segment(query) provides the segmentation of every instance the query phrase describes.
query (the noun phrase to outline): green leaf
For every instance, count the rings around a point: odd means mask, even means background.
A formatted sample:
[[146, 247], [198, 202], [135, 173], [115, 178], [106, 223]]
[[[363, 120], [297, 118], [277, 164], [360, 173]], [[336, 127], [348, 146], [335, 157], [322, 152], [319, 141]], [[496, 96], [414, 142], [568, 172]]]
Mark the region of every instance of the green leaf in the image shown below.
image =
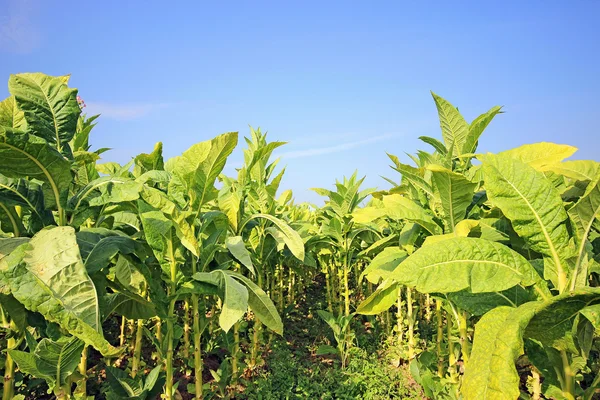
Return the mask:
[[6, 294], [0, 293], [0, 306], [3, 312], [9, 316], [16, 327], [21, 332], [25, 331], [28, 325], [27, 322], [27, 311], [22, 304], [15, 299], [14, 296]]
[[248, 309], [249, 293], [246, 287], [233, 278], [223, 270], [216, 270], [209, 273], [202, 272], [194, 274], [193, 279], [218, 286], [221, 290], [223, 303], [219, 319], [219, 323], [222, 329], [226, 332], [237, 322], [241, 319]]
[[438, 242], [434, 245], [422, 247], [398, 265], [389, 277], [404, 285], [415, 287], [420, 293], [430, 293], [434, 292], [447, 293], [469, 289], [472, 293], [487, 292], [497, 292], [505, 290], [519, 284], [526, 286], [534, 284], [539, 278], [530, 263], [522, 256], [504, 245], [476, 238], [458, 237]]
[[106, 366], [106, 371], [107, 381], [110, 388], [110, 394], [116, 398], [125, 399], [140, 398], [144, 389], [140, 379], [132, 379], [126, 372], [111, 366]]
[[377, 284], [382, 279], [387, 279], [391, 273], [407, 256], [407, 252], [397, 247], [387, 247], [381, 251], [378, 255], [374, 257], [368, 267], [364, 269], [359, 278], [359, 281], [362, 281], [363, 277], [366, 277], [369, 282]]
[[566, 225], [568, 217], [559, 194], [550, 181], [546, 179], [543, 173], [537, 171], [532, 167], [505, 155], [488, 155], [482, 157], [485, 180], [485, 186], [490, 202], [501, 210], [506, 217], [511, 220], [513, 228], [518, 235], [527, 243], [530, 248], [547, 257], [543, 278], [552, 280], [555, 285], [561, 292], [566, 284], [568, 265], [566, 261], [573, 252], [569, 245], [569, 237]]
[[403, 178], [407, 180], [416, 188], [433, 197], [433, 190], [430, 183], [425, 180], [423, 176], [422, 170], [419, 169], [406, 164], [400, 163], [396, 157], [389, 154], [388, 155], [396, 165], [393, 168], [401, 174]]
[[232, 237], [227, 237], [225, 241], [226, 246], [232, 255], [254, 275], [256, 275], [252, 262], [250, 254], [246, 248], [242, 236], [234, 236]]
[[517, 308], [498, 307], [485, 314], [476, 325], [473, 347], [463, 380], [462, 393], [466, 399], [500, 399], [513, 400], [519, 397], [519, 388], [520, 378], [514, 363], [523, 353], [523, 337], [534, 339], [545, 345], [554, 345], [570, 332], [576, 314], [588, 304], [600, 300], [600, 290], [596, 288], [587, 288], [578, 291], [556, 296], [545, 301], [528, 302]]
[[152, 153], [148, 154], [143, 153], [138, 155], [134, 159], [135, 166], [134, 167], [134, 175], [138, 177], [145, 173], [150, 171], [157, 170], [162, 171], [164, 168], [164, 163], [162, 153], [163, 146], [161, 142], [156, 143]]
[[105, 318], [114, 312], [118, 315], [122, 315], [129, 319], [149, 319], [154, 317], [158, 314], [153, 303], [148, 301], [144, 298], [125, 289], [117, 293], [113, 293], [106, 295], [105, 308], [103, 311]]
[[48, 321], [56, 323], [73, 335], [94, 347], [106, 357], [120, 353], [104, 339], [101, 332], [99, 303], [95, 285], [87, 273], [79, 252], [74, 230], [70, 227], [56, 227], [42, 230], [31, 239], [22, 262], [11, 270], [9, 278], [12, 294], [30, 311], [41, 313]]
[[97, 242], [85, 260], [85, 265], [88, 273], [96, 272], [109, 265], [111, 260], [118, 254], [130, 254], [137, 253], [141, 258], [145, 258], [141, 256], [143, 251], [139, 243], [127, 236], [108, 236]]
[[485, 113], [480, 115], [474, 120], [473, 120], [469, 126], [469, 130], [466, 139], [462, 148], [462, 154], [467, 154], [474, 153], [476, 150], [478, 141], [482, 133], [497, 114], [502, 113], [500, 106], [495, 106]]
[[283, 323], [272, 301], [262, 289], [249, 279], [238, 273], [230, 273], [230, 275], [243, 283], [248, 288], [248, 304], [250, 308], [256, 315], [262, 323], [266, 325], [267, 327], [280, 335], [283, 335]]
[[432, 181], [434, 185], [436, 197], [440, 199], [446, 222], [450, 230], [453, 231], [455, 226], [466, 217], [466, 213], [467, 207], [471, 204], [477, 184], [469, 181], [463, 175], [459, 174], [440, 166], [434, 164], [427, 167], [432, 173]]
[[574, 206], [569, 209], [568, 214], [571, 218], [572, 224], [576, 233], [576, 241], [578, 246], [577, 251], [577, 259], [575, 267], [578, 273], [586, 253], [585, 247], [588, 242], [588, 237], [593, 225], [600, 213], [600, 176], [597, 176], [589, 186], [585, 193]]
[[317, 314], [328, 324], [333, 331], [335, 336], [337, 337], [339, 335], [340, 331], [340, 327], [334, 315], [331, 313], [327, 311], [323, 310], [317, 310]]
[[215, 137], [214, 139], [196, 144], [191, 147], [180, 156], [169, 159], [165, 165], [165, 169], [179, 179], [173, 180], [169, 186], [169, 191], [173, 190], [173, 185], [182, 184], [189, 198], [190, 204], [194, 209], [199, 208], [207, 202], [216, 199], [218, 191], [213, 187], [215, 181], [225, 165], [227, 158], [231, 153], [237, 144], [238, 132], [231, 132]]
[[329, 355], [333, 354], [337, 354], [339, 353], [338, 349], [332, 346], [328, 345], [320, 345], [317, 349], [315, 353], [316, 356]]
[[21, 372], [43, 379], [47, 382], [50, 389], [53, 390], [56, 386], [60, 387], [66, 384], [69, 377], [76, 369], [80, 361], [84, 343], [76, 338], [61, 337], [58, 341], [53, 341], [49, 339], [45, 338], [40, 341], [33, 353], [29, 353], [16, 350], [9, 350], [9, 354], [16, 362]]
[[0, 102], [0, 125], [15, 129], [22, 130], [26, 130], [27, 127], [23, 111], [20, 110], [17, 105], [14, 96], [10, 96], [4, 100]]
[[51, 209], [57, 205], [63, 208], [66, 204], [69, 188], [72, 182], [71, 165], [66, 159], [43, 139], [6, 128], [0, 127], [0, 173], [10, 178], [35, 178], [45, 183], [43, 188], [46, 207]]
[[572, 161], [567, 161], [554, 164], [550, 164], [543, 167], [541, 170], [545, 172], [551, 172], [579, 181], [591, 181], [595, 179], [600, 172], [600, 163], [589, 160], [576, 160]]
[[388, 217], [395, 220], [407, 220], [418, 224], [432, 234], [442, 233], [440, 226], [435, 223], [431, 214], [418, 204], [408, 198], [398, 194], [393, 194], [383, 197], [383, 206]]
[[467, 399], [498, 400], [513, 400], [519, 398], [519, 376], [514, 365], [515, 361], [523, 352], [523, 344], [522, 333], [527, 321], [526, 314], [518, 315], [512, 307], [498, 307], [485, 314], [475, 326], [475, 333], [473, 346], [470, 359], [466, 369], [461, 390], [463, 395]]
[[455, 107], [446, 100], [432, 92], [431, 93], [436, 105], [437, 109], [444, 142], [449, 153], [455, 156], [461, 155], [461, 151], [466, 143], [469, 132], [469, 126], [456, 107]]
[[26, 73], [9, 76], [9, 90], [14, 97], [18, 107], [22, 110], [30, 132], [57, 146], [58, 151], [64, 154], [70, 154], [69, 143], [76, 131], [78, 118], [81, 112], [77, 99], [77, 90], [69, 88], [60, 77], [54, 77], [39, 73]]
[[399, 286], [388, 281], [386, 281], [379, 287], [366, 299], [359, 305], [356, 311], [358, 314], [371, 315], [375, 315], [384, 312], [397, 302]]
[[518, 285], [500, 292], [476, 293], [471, 293], [467, 291], [454, 292], [447, 295], [449, 300], [459, 308], [476, 316], [481, 316], [495, 308], [502, 306], [517, 307], [530, 301], [535, 301], [536, 297], [528, 289]]
[[32, 216], [41, 228], [54, 223], [52, 213], [45, 210], [44, 197], [42, 187], [39, 183], [22, 179], [11, 179], [0, 175], [0, 203], [9, 206], [19, 206], [30, 211]]
[[282, 237], [286, 245], [291, 252], [298, 260], [303, 261], [305, 256], [304, 242], [299, 234], [285, 222], [278, 218], [268, 214], [254, 214], [247, 218], [241, 226], [245, 226], [250, 220], [260, 218], [266, 219], [272, 222], [283, 235]]
[[498, 153], [498, 157], [506, 158], [506, 157], [515, 159], [537, 170], [544, 170], [547, 166], [555, 164], [574, 154], [578, 150], [575, 147], [567, 145], [563, 145], [547, 142], [539, 142], [541, 143], [527, 144], [513, 149]]
[[447, 152], [445, 145], [438, 140], [437, 139], [426, 136], [420, 136], [419, 139], [426, 143], [431, 145], [437, 152], [444, 156]]

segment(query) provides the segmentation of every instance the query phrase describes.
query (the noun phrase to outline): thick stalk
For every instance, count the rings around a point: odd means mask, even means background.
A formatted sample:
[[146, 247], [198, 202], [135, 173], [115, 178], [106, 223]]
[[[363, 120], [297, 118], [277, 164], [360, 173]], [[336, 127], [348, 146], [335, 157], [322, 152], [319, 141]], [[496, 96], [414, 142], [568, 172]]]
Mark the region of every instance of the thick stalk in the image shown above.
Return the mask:
[[283, 313], [284, 307], [284, 283], [283, 266], [281, 263], [278, 267], [278, 307], [280, 312]]
[[401, 346], [403, 345], [403, 326], [402, 303], [402, 287], [400, 286], [398, 287], [397, 302], [396, 321], [397, 325], [396, 327], [398, 338], [398, 345]]
[[567, 355], [566, 351], [562, 350], [560, 352], [563, 365], [564, 383], [563, 391], [565, 395], [567, 395], [569, 399], [575, 399], [574, 382], [575, 384], [575, 374], [572, 368]]
[[332, 291], [330, 280], [329, 267], [329, 266], [326, 262], [325, 267], [325, 276], [326, 286], [327, 296], [328, 310], [332, 315], [333, 313]]
[[142, 318], [137, 320], [137, 325], [132, 362], [131, 375], [132, 378], [135, 378], [139, 369], [141, 361], [142, 340], [143, 334], [143, 322]]
[[432, 314], [432, 310], [431, 303], [432, 303], [430, 295], [427, 292], [425, 299], [425, 318], [427, 322], [430, 322], [431, 320]]
[[446, 315], [447, 337], [448, 356], [449, 370], [450, 376], [454, 379], [456, 375], [456, 358], [454, 350], [454, 345], [452, 332], [453, 324], [453, 320], [451, 315], [448, 312]]
[[166, 364], [166, 399], [170, 400], [174, 398], [173, 393], [173, 356], [174, 348], [173, 343], [174, 339], [173, 335], [174, 331], [174, 325], [173, 321], [174, 317], [175, 300], [171, 300], [169, 307], [169, 312], [167, 322], [167, 335], [166, 339], [167, 341]]
[[[14, 383], [15, 365], [14, 361], [7, 351], [6, 353], [5, 364], [4, 382], [3, 391], [3, 395], [2, 399], [12, 399], [14, 395]], [[16, 344], [15, 338], [8, 338], [7, 341], [7, 349], [13, 349]]]
[[[193, 316], [193, 329], [194, 351], [194, 370], [195, 392], [195, 399], [203, 399], [203, 379], [202, 375], [203, 369], [203, 362], [201, 348], [200, 314], [199, 301], [198, 295], [193, 294], [191, 298], [192, 303], [191, 308]], [[197, 273], [197, 261], [195, 256], [192, 256], [192, 273]]]
[[231, 381], [232, 385], [236, 385], [238, 378], [238, 355], [240, 347], [239, 321], [234, 324], [234, 345], [232, 353], [232, 376]]
[[203, 363], [201, 347], [200, 315], [199, 300], [197, 295], [192, 295], [193, 324], [194, 340], [194, 354], [195, 398], [198, 399], [203, 399], [203, 380], [202, 376], [203, 368]]
[[291, 288], [290, 297], [291, 299], [290, 304], [295, 304], [296, 285], [296, 279], [297, 273], [296, 275], [295, 273], [291, 275]]
[[76, 389], [76, 393], [80, 394], [85, 399], [87, 395], [87, 367], [88, 349], [87, 345], [83, 348], [80, 362], [78, 368], [80, 373], [82, 377], [79, 384], [78, 384]]
[[413, 359], [415, 354], [414, 349], [415, 349], [414, 334], [414, 326], [415, 320], [413, 316], [413, 309], [412, 292], [411, 288], [407, 287], [406, 290], [407, 315], [408, 325], [408, 356], [409, 360]]
[[442, 352], [443, 329], [443, 325], [441, 309], [441, 301], [437, 300], [435, 301], [436, 307], [437, 330], [436, 341], [436, 348], [438, 361], [437, 362], [437, 372], [439, 377], [442, 378], [444, 375], [443, 368], [444, 364], [444, 360]]
[[538, 371], [535, 367], [532, 367], [532, 377], [533, 381], [532, 386], [532, 400], [540, 400], [541, 398], [541, 382], [540, 375]]
[[161, 343], [162, 341], [162, 320], [159, 318], [156, 319], [155, 330], [155, 336], [158, 342]]
[[[259, 349], [260, 336], [261, 330], [261, 323], [259, 319], [255, 313], [254, 318], [254, 325], [252, 341], [251, 358], [250, 366], [254, 368], [257, 364], [257, 361]], [[258, 278], [257, 283], [259, 287], [262, 287], [262, 274], [258, 270]]]
[[[166, 388], [165, 399], [170, 400], [174, 399], [173, 392], [173, 354], [174, 348], [173, 344], [174, 338], [174, 321], [175, 298], [170, 301], [167, 319], [167, 339], [166, 368]], [[170, 259], [170, 295], [175, 295], [176, 289], [176, 278], [177, 268], [172, 241], [168, 241], [168, 248]]]
[[289, 268], [288, 281], [288, 305], [292, 305], [293, 303], [293, 277], [294, 273], [292, 268]]
[[127, 321], [124, 315], [121, 319], [120, 334], [119, 339], [120, 347], [122, 347], [125, 343], [125, 333]]
[[467, 327], [467, 316], [466, 312], [458, 312], [459, 322], [459, 328], [461, 348], [461, 355], [465, 368], [468, 361], [470, 354], [470, 344], [468, 336]]
[[189, 300], [186, 298], [184, 301], [184, 312], [183, 319], [184, 323], [183, 346], [183, 355], [186, 360], [189, 358], [190, 352], [189, 353], [190, 345], [190, 319], [189, 315], [190, 311], [190, 307]]
[[348, 277], [349, 273], [348, 268], [349, 270], [348, 259], [348, 254], [347, 250], [344, 250], [344, 261], [343, 268], [344, 278], [344, 294], [345, 316], [348, 316], [350, 313], [350, 297], [349, 281]]

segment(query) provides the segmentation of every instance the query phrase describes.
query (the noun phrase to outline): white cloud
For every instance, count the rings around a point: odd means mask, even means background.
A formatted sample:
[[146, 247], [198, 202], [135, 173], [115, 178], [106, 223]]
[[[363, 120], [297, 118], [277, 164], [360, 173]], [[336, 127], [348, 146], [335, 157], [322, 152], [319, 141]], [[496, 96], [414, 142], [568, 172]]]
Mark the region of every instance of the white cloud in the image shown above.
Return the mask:
[[0, 12], [0, 51], [7, 51], [13, 53], [19, 53], [23, 54], [28, 53], [35, 49], [40, 44], [40, 35], [34, 21], [39, 6], [37, 1], [33, 0], [7, 0]]
[[171, 105], [167, 103], [145, 103], [116, 104], [100, 102], [86, 102], [86, 112], [89, 114], [101, 114], [102, 118], [105, 118], [119, 120], [131, 120], [143, 117], [157, 110], [166, 108]]
[[277, 157], [281, 157], [284, 159], [288, 159], [308, 157], [336, 153], [352, 149], [360, 146], [382, 141], [395, 136], [391, 134], [386, 134], [365, 139], [342, 143], [334, 146], [322, 147], [316, 147], [303, 150], [284, 152], [277, 155]]

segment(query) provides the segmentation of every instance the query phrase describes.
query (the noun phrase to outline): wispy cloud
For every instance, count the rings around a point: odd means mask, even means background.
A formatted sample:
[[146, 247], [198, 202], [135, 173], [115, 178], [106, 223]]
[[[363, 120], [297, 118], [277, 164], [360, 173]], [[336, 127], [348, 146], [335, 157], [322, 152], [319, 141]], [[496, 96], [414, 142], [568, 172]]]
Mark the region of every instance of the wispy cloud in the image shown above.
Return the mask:
[[90, 114], [101, 114], [103, 118], [113, 119], [122, 121], [125, 120], [132, 120], [141, 118], [150, 114], [151, 113], [161, 109], [167, 108], [172, 105], [168, 103], [140, 103], [118, 104], [99, 102], [86, 102], [87, 109], [86, 111]]
[[0, 51], [5, 51], [15, 53], [25, 54], [34, 50], [40, 43], [41, 36], [34, 21], [37, 14], [38, 4], [37, 0], [5, 0], [4, 6], [0, 8]]
[[336, 146], [316, 147], [303, 150], [284, 152], [276, 155], [285, 159], [301, 158], [336, 153], [356, 148], [360, 146], [379, 142], [394, 136], [393, 134], [386, 134], [365, 139], [347, 142], [335, 145]]

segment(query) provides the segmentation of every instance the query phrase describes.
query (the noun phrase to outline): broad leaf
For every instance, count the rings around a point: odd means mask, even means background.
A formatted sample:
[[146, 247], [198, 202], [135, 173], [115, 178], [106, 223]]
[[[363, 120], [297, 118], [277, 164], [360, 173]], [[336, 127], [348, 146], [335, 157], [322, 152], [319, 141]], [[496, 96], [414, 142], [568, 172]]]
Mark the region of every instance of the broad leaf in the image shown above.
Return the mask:
[[34, 236], [29, 243], [22, 263], [11, 269], [9, 277], [12, 295], [31, 311], [41, 313], [48, 321], [57, 323], [72, 334], [98, 350], [103, 354], [109, 356], [119, 352], [104, 339], [101, 332], [99, 303], [95, 286], [87, 273], [79, 252], [73, 227], [56, 227], [49, 229], [44, 229]]
[[398, 265], [389, 277], [404, 285], [415, 287], [420, 293], [430, 293], [434, 292], [447, 293], [469, 289], [472, 293], [487, 292], [497, 292], [505, 290], [519, 284], [526, 286], [534, 284], [539, 278], [530, 263], [522, 256], [504, 245], [476, 238], [469, 238], [459, 237], [442, 241], [430, 246], [422, 247]]
[[169, 191], [175, 190], [172, 186], [180, 184], [184, 186], [186, 194], [191, 197], [188, 200], [193, 208], [200, 207], [207, 202], [216, 198], [218, 193], [214, 186], [214, 182], [222, 170], [228, 157], [231, 153], [237, 144], [238, 132], [231, 132], [215, 137], [214, 139], [196, 144], [191, 147], [180, 156], [175, 157], [168, 160], [165, 165], [165, 170], [171, 173], [179, 179], [173, 180], [171, 185], [169, 185]]
[[577, 151], [577, 148], [567, 145], [563, 145], [547, 142], [541, 142], [539, 143], [523, 145], [519, 147], [499, 153], [498, 157], [507, 157], [515, 159], [538, 170], [542, 170], [571, 156]]
[[468, 154], [472, 153], [476, 151], [478, 141], [481, 135], [485, 129], [497, 114], [502, 113], [500, 106], [495, 106], [485, 113], [481, 115], [471, 122], [469, 126], [469, 131], [467, 135], [466, 139], [462, 148], [462, 154]]
[[438, 165], [429, 165], [428, 170], [432, 171], [432, 181], [434, 185], [436, 197], [440, 199], [446, 222], [450, 230], [453, 231], [455, 226], [466, 217], [466, 213], [467, 207], [471, 204], [477, 184], [471, 182], [461, 175]]
[[356, 311], [358, 314], [371, 315], [376, 315], [385, 311], [397, 302], [399, 294], [399, 286], [390, 282], [384, 282], [381, 286], [376, 289], [372, 294], [359, 305]]
[[461, 151], [466, 143], [469, 132], [469, 126], [457, 109], [457, 108], [444, 99], [432, 92], [431, 92], [437, 107], [441, 130], [445, 145], [451, 155], [456, 156], [461, 155]]
[[572, 254], [566, 224], [568, 217], [559, 194], [550, 181], [545, 178], [544, 174], [525, 164], [516, 159], [506, 156], [490, 154], [482, 157], [485, 180], [485, 187], [490, 201], [501, 210], [506, 217], [511, 220], [513, 229], [531, 248], [547, 257], [546, 267], [544, 271], [544, 278], [552, 280], [556, 287], [562, 291], [566, 283], [568, 265], [566, 261]]
[[283, 334], [283, 323], [272, 301], [262, 289], [249, 279], [238, 273], [231, 273], [231, 276], [242, 282], [248, 288], [248, 304], [250, 309], [254, 312], [261, 322], [267, 326], [268, 328], [281, 335]]
[[232, 255], [254, 275], [256, 274], [254, 268], [250, 255], [241, 236], [235, 236], [231, 237], [228, 237], [225, 242], [226, 246]]
[[60, 77], [54, 77], [39, 73], [27, 73], [9, 76], [9, 90], [15, 98], [17, 105], [24, 113], [28, 128], [34, 134], [57, 146], [58, 151], [64, 154], [70, 154], [69, 142], [73, 137], [76, 131], [78, 118], [81, 111], [77, 99], [77, 90], [69, 88]]
[[573, 319], [578, 312], [592, 302], [600, 301], [600, 291], [596, 288], [588, 288], [557, 296], [545, 301], [528, 302], [517, 308], [498, 307], [485, 314], [476, 325], [474, 341], [471, 356], [465, 372], [462, 389], [465, 398], [474, 399], [514, 400], [519, 397], [519, 375], [514, 363], [523, 353], [523, 337], [534, 339], [546, 345], [556, 344], [572, 329]]
[[57, 342], [46, 338], [42, 339], [36, 347], [34, 352], [30, 353], [16, 350], [9, 350], [9, 353], [17, 364], [21, 372], [43, 379], [47, 382], [50, 389], [53, 390], [56, 386], [60, 387], [66, 384], [69, 377], [75, 370], [80, 361], [84, 343], [76, 338], [61, 337]]
[[305, 256], [304, 242], [299, 234], [285, 222], [278, 218], [268, 214], [254, 214], [246, 219], [243, 225], [249, 222], [250, 220], [259, 218], [266, 219], [272, 222], [283, 235], [282, 237], [286, 245], [291, 252], [298, 260], [303, 261]]
[[37, 179], [45, 183], [43, 187], [45, 204], [47, 208], [52, 208], [58, 205], [64, 208], [72, 180], [71, 165], [66, 159], [43, 139], [6, 128], [0, 127], [0, 173], [10, 178], [21, 178], [25, 176]]

